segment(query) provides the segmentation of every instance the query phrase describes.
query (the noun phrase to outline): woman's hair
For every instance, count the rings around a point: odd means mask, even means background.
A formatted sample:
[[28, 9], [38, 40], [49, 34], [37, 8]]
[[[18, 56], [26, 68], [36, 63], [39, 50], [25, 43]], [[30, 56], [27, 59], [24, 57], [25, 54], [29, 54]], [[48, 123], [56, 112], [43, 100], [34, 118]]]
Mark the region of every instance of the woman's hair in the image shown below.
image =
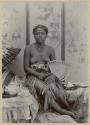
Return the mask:
[[47, 35], [48, 33], [48, 28], [46, 26], [42, 25], [38, 24], [40, 25], [35, 26], [33, 29], [33, 34], [35, 34], [35, 33], [38, 28], [42, 28], [46, 33]]

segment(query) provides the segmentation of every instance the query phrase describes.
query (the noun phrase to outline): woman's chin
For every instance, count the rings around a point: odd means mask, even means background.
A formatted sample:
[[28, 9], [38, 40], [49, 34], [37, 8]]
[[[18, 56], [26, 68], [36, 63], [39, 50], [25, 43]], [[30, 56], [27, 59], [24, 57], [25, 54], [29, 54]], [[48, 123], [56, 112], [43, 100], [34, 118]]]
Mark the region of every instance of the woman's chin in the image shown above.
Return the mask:
[[36, 42], [38, 43], [36, 44], [44, 44], [44, 41], [40, 40]]

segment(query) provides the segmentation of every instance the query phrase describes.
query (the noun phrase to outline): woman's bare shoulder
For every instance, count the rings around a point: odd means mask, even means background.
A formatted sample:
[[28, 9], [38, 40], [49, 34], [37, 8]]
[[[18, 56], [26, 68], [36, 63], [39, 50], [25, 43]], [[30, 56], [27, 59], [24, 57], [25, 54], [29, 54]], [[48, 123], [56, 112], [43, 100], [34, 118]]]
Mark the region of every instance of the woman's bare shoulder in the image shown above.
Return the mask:
[[28, 51], [29, 51], [33, 48], [35, 48], [33, 47], [35, 46], [33, 42], [31, 45], [27, 45], [25, 49]]
[[54, 51], [54, 48], [48, 45], [46, 45], [46, 47], [50, 52]]

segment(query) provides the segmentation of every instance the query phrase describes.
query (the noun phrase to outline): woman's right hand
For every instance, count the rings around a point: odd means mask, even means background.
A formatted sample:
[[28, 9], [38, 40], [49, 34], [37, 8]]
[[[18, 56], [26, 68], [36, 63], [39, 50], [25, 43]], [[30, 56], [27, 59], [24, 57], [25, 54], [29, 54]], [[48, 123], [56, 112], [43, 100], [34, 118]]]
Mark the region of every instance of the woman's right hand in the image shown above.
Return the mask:
[[49, 74], [45, 73], [40, 73], [39, 72], [38, 77], [40, 80], [44, 80], [48, 75], [49, 77]]

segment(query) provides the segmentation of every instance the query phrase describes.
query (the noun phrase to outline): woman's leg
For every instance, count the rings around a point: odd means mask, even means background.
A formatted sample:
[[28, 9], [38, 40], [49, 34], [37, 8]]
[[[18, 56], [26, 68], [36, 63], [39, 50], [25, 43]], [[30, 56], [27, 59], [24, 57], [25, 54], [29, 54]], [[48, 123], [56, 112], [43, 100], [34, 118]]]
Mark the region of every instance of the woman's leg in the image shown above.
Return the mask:
[[[70, 110], [70, 108], [66, 100], [65, 100], [65, 97], [64, 97], [65, 95], [63, 93], [59, 92], [60, 90], [56, 88], [57, 87], [52, 85], [51, 86], [53, 88], [54, 87], [55, 90], [55, 95], [60, 104], [63, 104], [65, 106], [66, 109]], [[39, 92], [43, 92], [43, 91], [46, 88], [46, 85], [42, 81], [37, 80], [37, 83], [35, 84], [35, 87]], [[56, 103], [55, 105], [55, 108], [57, 109], [57, 112], [59, 110], [59, 112], [62, 111], [61, 109], [63, 109], [53, 99], [54, 103]], [[44, 97], [48, 92], [46, 91], [46, 94], [44, 93]], [[50, 95], [48, 95], [49, 97]], [[63, 91], [63, 90], [62, 91]], [[53, 103], [52, 104], [53, 104]], [[54, 106], [54, 105], [53, 106]]]
[[[49, 102], [49, 104], [52, 108], [56, 110], [56, 112], [61, 113], [59, 114], [64, 114], [69, 115], [74, 118], [75, 117], [74, 113], [73, 113], [69, 111], [65, 110], [62, 108], [61, 107], [52, 97]], [[45, 84], [41, 81], [37, 79], [35, 86], [36, 90], [38, 90], [40, 93], [44, 91], [43, 90], [47, 88]], [[63, 96], [59, 96], [59, 98], [61, 101], [62, 102], [67, 105], [67, 103], [66, 104], [65, 99], [61, 98]], [[44, 96], [49, 93], [46, 91], [43, 96]], [[57, 93], [57, 95], [59, 94], [61, 93]], [[48, 95], [49, 97], [52, 95]], [[56, 87], [55, 89], [57, 90]], [[49, 91], [49, 90], [48, 89], [48, 91]], [[50, 91], [50, 93], [51, 93], [51, 92]], [[67, 106], [67, 107], [68, 107], [69, 106]]]
[[52, 84], [51, 87], [54, 91], [55, 97], [56, 97], [56, 101], [65, 108], [65, 109], [70, 110], [70, 107], [66, 99], [66, 93], [64, 89], [63, 90], [62, 86], [58, 88], [57, 87], [55, 84]]
[[[67, 101], [66, 101], [66, 93], [64, 92], [65, 91], [62, 86], [60, 88], [57, 88], [57, 86], [53, 83], [53, 84], [49, 85], [50, 88], [52, 88], [52, 90], [54, 91], [56, 98], [59, 104], [62, 104], [64, 108], [66, 108], [67, 110], [70, 110], [70, 107]], [[38, 90], [41, 93], [43, 92], [43, 90], [47, 88], [46, 85], [43, 83], [44, 82], [37, 79], [35, 86], [36, 90]], [[50, 96], [49, 94], [48, 96]], [[47, 92], [46, 93], [47, 94]], [[45, 94], [45, 93], [44, 93]], [[45, 95], [44, 96], [45, 96]]]
[[67, 101], [65, 97], [64, 96], [66, 95], [63, 96], [61, 91], [59, 90], [58, 89], [55, 93], [57, 101], [58, 101], [58, 103], [62, 105], [65, 109], [70, 110], [71, 110], [70, 106]]
[[76, 119], [76, 117], [74, 113], [66, 110], [61, 107], [54, 99], [51, 99], [49, 104], [50, 104], [51, 107], [57, 112], [64, 115], [68, 115], [75, 119]]

